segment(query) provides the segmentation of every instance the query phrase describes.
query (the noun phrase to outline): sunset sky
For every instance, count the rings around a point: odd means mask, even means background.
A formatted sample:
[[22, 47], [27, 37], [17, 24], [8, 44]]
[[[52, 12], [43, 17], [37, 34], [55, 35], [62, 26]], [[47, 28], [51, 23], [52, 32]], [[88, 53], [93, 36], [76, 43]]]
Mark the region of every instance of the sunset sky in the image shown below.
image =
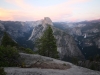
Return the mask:
[[45, 17], [49, 17], [53, 20], [51, 21], [69, 21], [67, 22], [82, 21], [87, 20], [100, 19], [100, 0], [0, 0], [0, 20], [5, 20], [22, 21], [34, 21], [42, 19]]

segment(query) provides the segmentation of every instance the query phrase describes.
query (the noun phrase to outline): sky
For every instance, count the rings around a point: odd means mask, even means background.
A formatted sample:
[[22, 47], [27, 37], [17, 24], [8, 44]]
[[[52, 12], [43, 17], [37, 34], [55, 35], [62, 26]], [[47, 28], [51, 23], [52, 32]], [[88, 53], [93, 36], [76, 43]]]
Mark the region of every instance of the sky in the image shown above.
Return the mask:
[[80, 21], [89, 20], [100, 19], [100, 0], [0, 0], [0, 20], [4, 20], [21, 21], [34, 21], [42, 19], [45, 17], [50, 17], [53, 22], [65, 22], [65, 21], [69, 22], [73, 22]]

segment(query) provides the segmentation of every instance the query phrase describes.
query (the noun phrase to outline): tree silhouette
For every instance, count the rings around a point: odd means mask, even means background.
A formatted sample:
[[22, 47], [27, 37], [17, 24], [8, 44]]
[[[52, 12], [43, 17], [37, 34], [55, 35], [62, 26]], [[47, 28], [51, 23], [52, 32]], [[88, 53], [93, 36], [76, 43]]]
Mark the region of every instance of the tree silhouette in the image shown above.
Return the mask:
[[2, 45], [6, 47], [7, 45], [14, 46], [18, 46], [18, 44], [13, 40], [12, 39], [5, 31], [4, 34], [4, 35], [2, 39], [1, 44]]
[[50, 57], [54, 58], [58, 58], [58, 55], [56, 43], [56, 39], [54, 38], [52, 28], [51, 29], [50, 25], [46, 25], [48, 26], [46, 30], [44, 32], [43, 36], [41, 36], [41, 38], [36, 41], [36, 46], [38, 49], [38, 53], [41, 55]]

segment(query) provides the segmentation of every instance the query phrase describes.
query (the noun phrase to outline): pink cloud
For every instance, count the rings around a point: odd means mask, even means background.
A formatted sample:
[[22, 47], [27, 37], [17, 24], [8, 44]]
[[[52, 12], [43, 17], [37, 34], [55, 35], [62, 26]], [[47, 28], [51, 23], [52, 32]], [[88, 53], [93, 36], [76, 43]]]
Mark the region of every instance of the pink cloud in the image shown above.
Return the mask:
[[[62, 6], [62, 4], [59, 5], [56, 5], [57, 6], [45, 7], [44, 9], [43, 7], [36, 7], [34, 6], [33, 7], [25, 3], [24, 0], [6, 0], [7, 2], [11, 2], [22, 8], [22, 9], [24, 9], [24, 13], [22, 14], [23, 16], [25, 15], [25, 16], [27, 15], [27, 16], [30, 16], [30, 19], [31, 17], [34, 17], [34, 19], [38, 20], [37, 19], [41, 19], [44, 18], [46, 15], [47, 17], [51, 17], [52, 19], [56, 19], [56, 17], [59, 17], [60, 15], [62, 15], [62, 14], [65, 15], [65, 14], [70, 14], [71, 13], [71, 8], [67, 7], [65, 8]], [[18, 17], [17, 15], [16, 17]], [[12, 14], [13, 15], [14, 13]], [[68, 9], [66, 10], [66, 9]], [[20, 16], [22, 16], [20, 15]], [[21, 13], [20, 14], [21, 14]], [[15, 16], [14, 16], [15, 17]]]
[[7, 1], [9, 3], [10, 3], [14, 4], [23, 9], [32, 9], [34, 8], [30, 5], [24, 2], [26, 1], [22, 0], [4, 0]]
[[0, 12], [4, 15], [0, 15], [1, 19], [5, 19], [6, 21], [7, 18], [5, 17], [9, 17], [8, 18], [9, 19], [14, 20], [24, 20], [22, 21], [29, 20], [37, 20], [41, 19], [45, 17], [50, 17], [53, 21], [57, 21], [61, 20], [61, 19], [65, 21], [68, 20], [77, 20], [77, 16], [72, 15], [73, 13], [73, 9], [75, 8], [70, 6], [73, 5], [74, 5], [78, 3], [83, 3], [91, 0], [68, 0], [64, 3], [63, 3], [56, 5], [48, 7], [35, 7], [33, 3], [33, 6], [26, 3], [25, 2], [24, 0], [6, 0], [7, 2], [12, 3], [16, 5], [22, 9], [23, 10], [11, 10], [3, 9], [3, 12], [1, 9]]
[[13, 16], [12, 18], [10, 11], [6, 10], [2, 8], [0, 8], [0, 19], [3, 20], [13, 20]]

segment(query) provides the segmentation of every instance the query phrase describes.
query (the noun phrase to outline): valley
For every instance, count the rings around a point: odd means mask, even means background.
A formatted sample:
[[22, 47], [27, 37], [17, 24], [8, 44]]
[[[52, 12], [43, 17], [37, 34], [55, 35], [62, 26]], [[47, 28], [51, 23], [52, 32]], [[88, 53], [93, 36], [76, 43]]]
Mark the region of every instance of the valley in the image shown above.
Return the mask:
[[[13, 41], [17, 43], [20, 46], [17, 48], [21, 56], [21, 60], [23, 60], [22, 63], [24, 60], [24, 66], [18, 67], [13, 67], [4, 68], [4, 69], [7, 73], [7, 75], [14, 75], [12, 74], [19, 75], [23, 75], [24, 72], [24, 75], [33, 74], [40, 75], [46, 75], [49, 73], [53, 75], [57, 74], [59, 75], [64, 74], [77, 75], [81, 75], [82, 72], [82, 75], [93, 75], [91, 74], [99, 75], [99, 72], [93, 71], [91, 71], [93, 70], [97, 70], [100, 71], [100, 32], [100, 21], [90, 21], [74, 23], [52, 22], [52, 21], [49, 17], [45, 17], [45, 18], [41, 20], [28, 22], [10, 21], [0, 21], [0, 42], [2, 46], [1, 40], [2, 42], [3, 34], [4, 32], [8, 33], [9, 37], [11, 37]], [[44, 32], [47, 28], [49, 24], [53, 31], [53, 34], [56, 40], [57, 50], [60, 58], [59, 59], [59, 60], [51, 58], [41, 56], [34, 54], [22, 54], [26, 52], [32, 53], [28, 48], [32, 49], [32, 51], [36, 52], [37, 50], [36, 46], [35, 48], [35, 43], [38, 38], [42, 38], [41, 37], [44, 33]], [[33, 65], [36, 61], [37, 62], [34, 67], [34, 65]], [[50, 60], [49, 64], [46, 63]], [[52, 69], [58, 69], [53, 71]], [[24, 47], [28, 49], [26, 49], [22, 48]], [[64, 71], [62, 73], [61, 69], [62, 70]], [[59, 66], [59, 67], [57, 66], [58, 64]], [[80, 66], [83, 66], [81, 67], [78, 67]], [[82, 68], [83, 67], [85, 67], [86, 68]], [[90, 68], [88, 69], [85, 69], [87, 68]], [[93, 69], [91, 70], [88, 70], [90, 69]], [[47, 72], [47, 73], [44, 72], [48, 71]], [[66, 61], [68, 62], [63, 62]], [[48, 66], [43, 66], [46, 65]], [[80, 72], [75, 72], [78, 71]], [[84, 73], [87, 72], [86, 74]], [[70, 61], [71, 63], [69, 63]], [[41, 62], [41, 66], [40, 64]], [[71, 64], [72, 62], [73, 64]], [[74, 63], [75, 65], [73, 65]], [[33, 66], [32, 68], [32, 64]], [[52, 68], [51, 66], [52, 64]], [[59, 69], [60, 71], [58, 71]], [[43, 61], [40, 61], [41, 60]], [[40, 68], [42, 69], [39, 69]], [[39, 71], [36, 71], [37, 70]]]

